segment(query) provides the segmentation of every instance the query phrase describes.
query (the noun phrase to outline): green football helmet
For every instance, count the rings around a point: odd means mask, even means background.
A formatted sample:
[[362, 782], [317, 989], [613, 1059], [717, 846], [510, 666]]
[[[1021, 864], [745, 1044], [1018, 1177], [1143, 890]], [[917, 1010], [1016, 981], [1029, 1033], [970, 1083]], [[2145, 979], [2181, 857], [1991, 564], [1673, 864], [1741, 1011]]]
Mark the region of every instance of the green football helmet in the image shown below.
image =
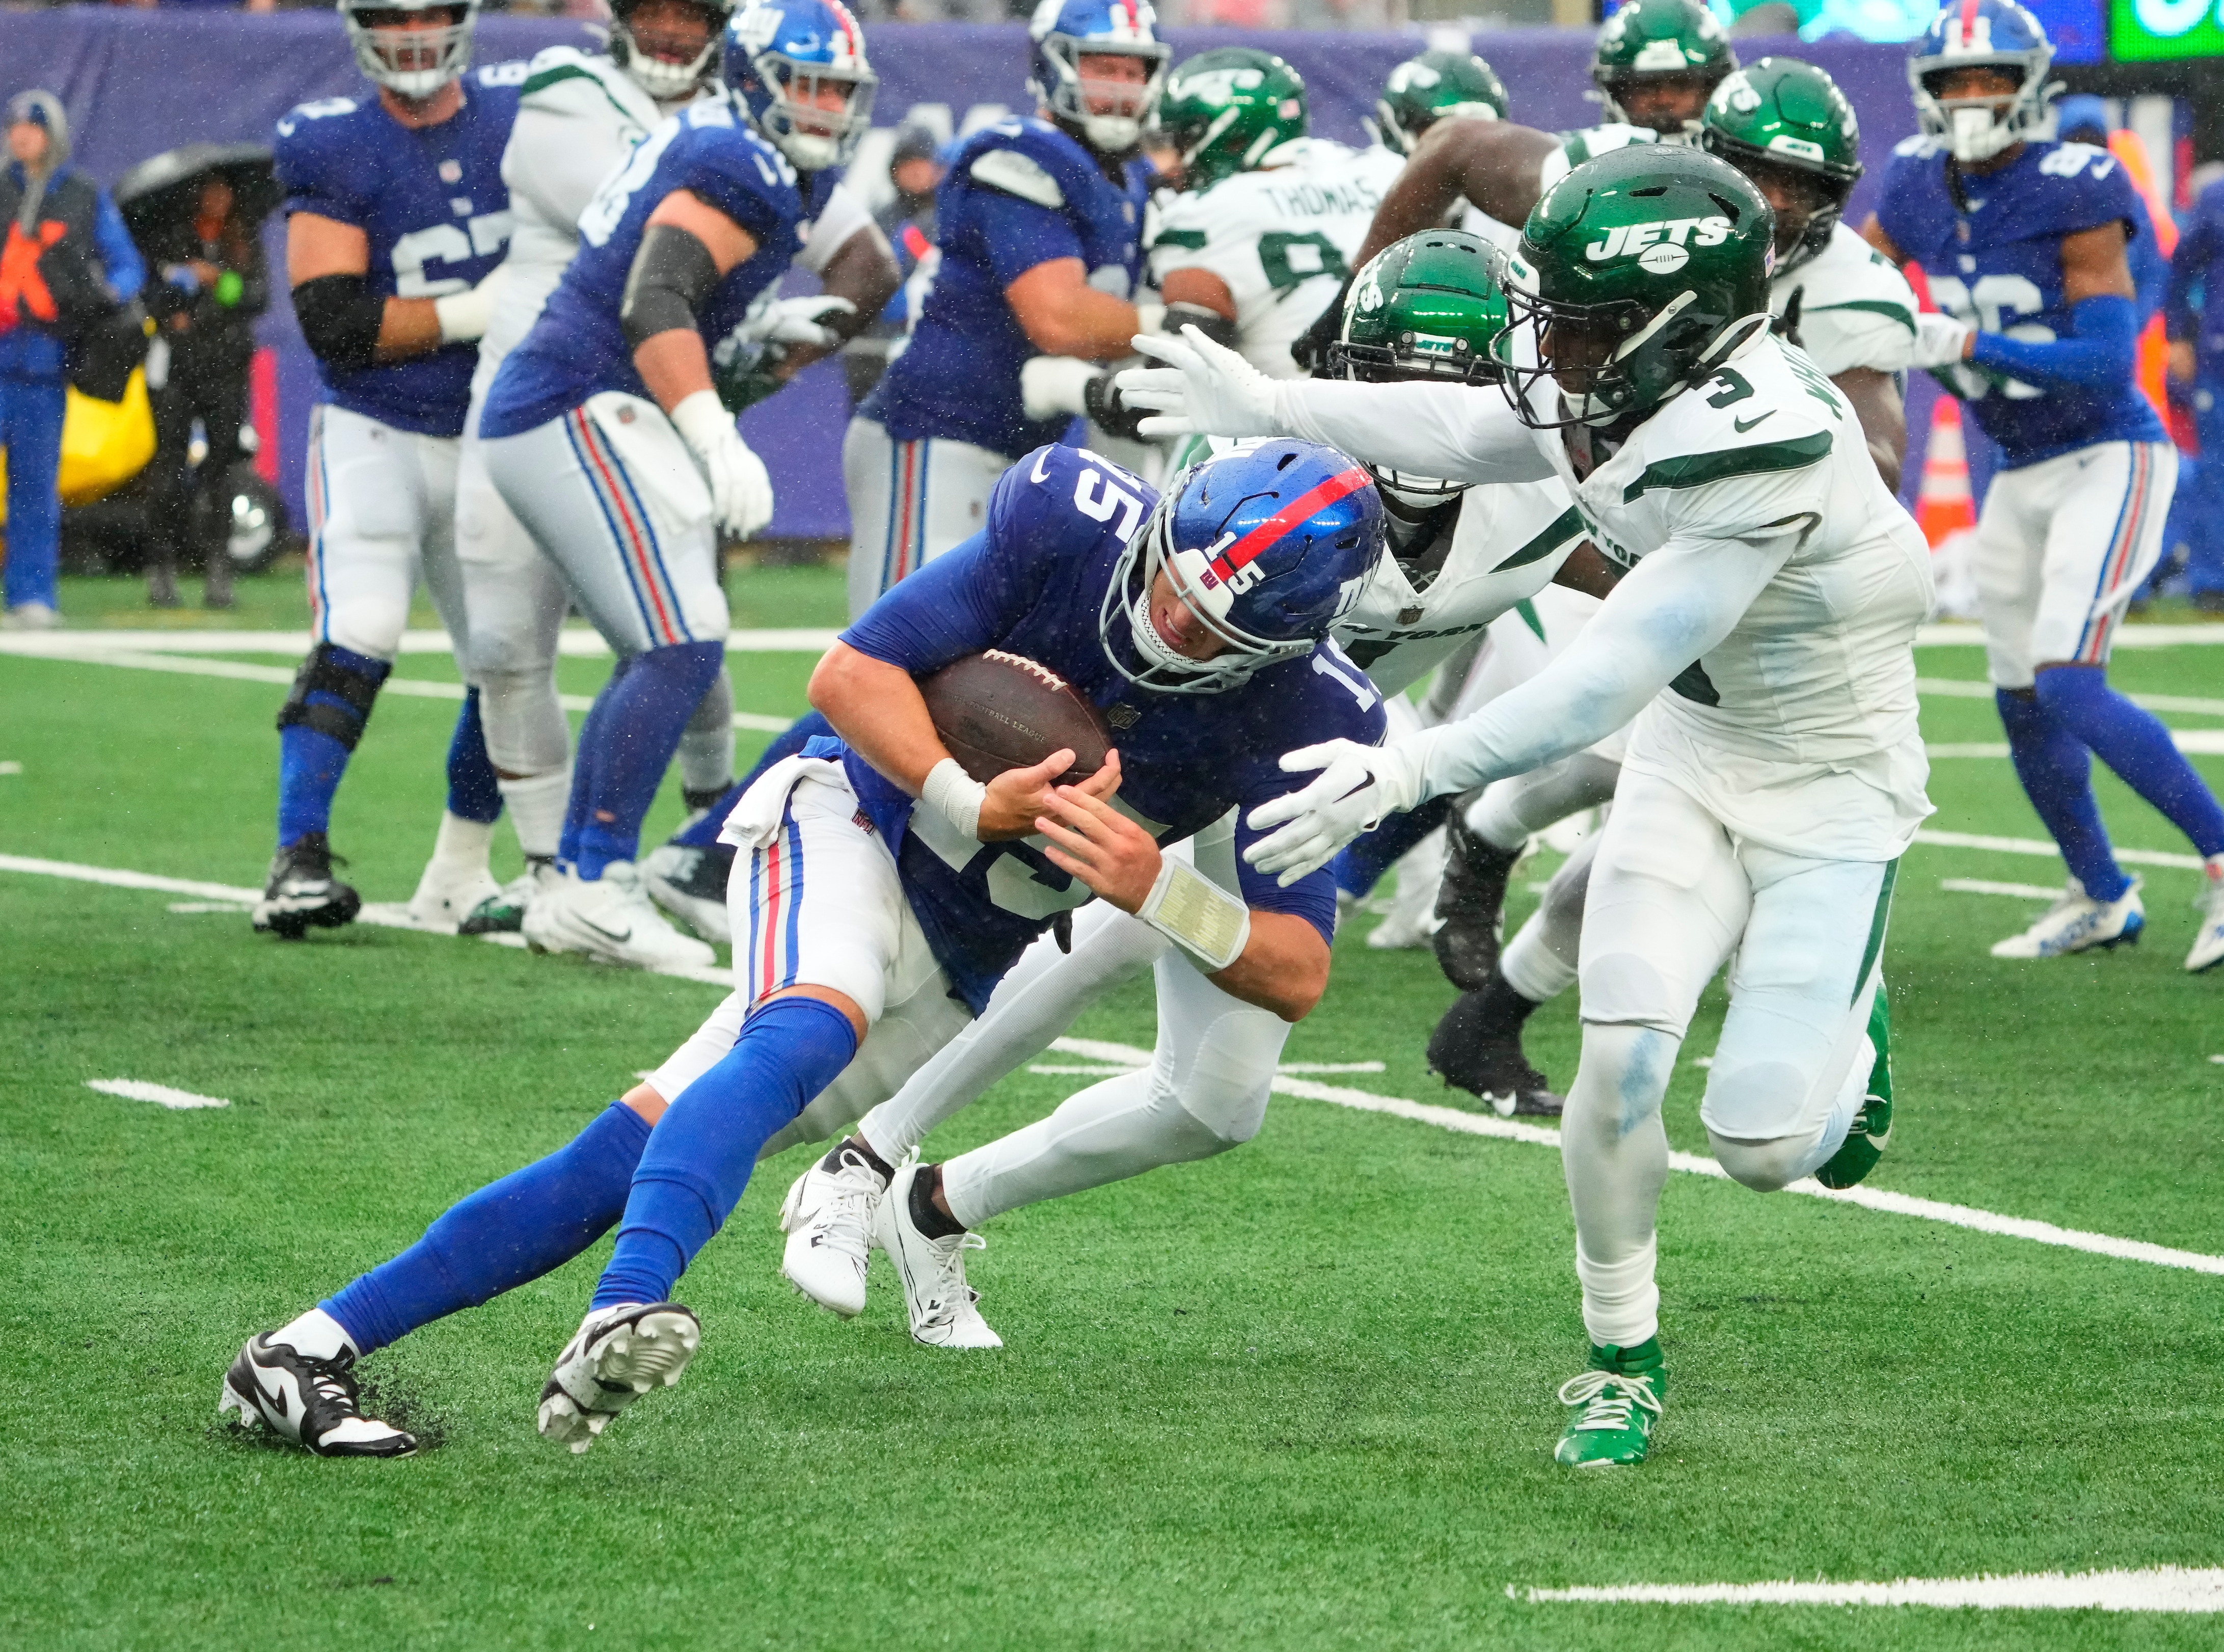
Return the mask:
[[1609, 119], [1659, 131], [1664, 137], [1688, 136], [1697, 130], [1696, 118], [1682, 121], [1680, 130], [1670, 128], [1645, 108], [1631, 109], [1628, 100], [1649, 80], [1690, 77], [1711, 92], [1738, 64], [1724, 28], [1703, 0], [1629, 0], [1604, 23], [1597, 38], [1589, 72]]
[[1818, 255], [1830, 240], [1854, 185], [1861, 176], [1857, 116], [1848, 100], [1826, 72], [1804, 62], [1772, 57], [1733, 73], [1716, 87], [1703, 116], [1699, 144], [1787, 200], [1805, 204], [1805, 215], [1778, 206], [1775, 243], [1779, 275]]
[[1222, 47], [1204, 52], [1178, 66], [1170, 78], [1159, 105], [1158, 125], [1165, 141], [1176, 150], [1184, 172], [1185, 190], [1204, 190], [1228, 177], [1259, 167], [1275, 149], [1306, 135], [1308, 117], [1305, 86], [1298, 72], [1276, 54], [1248, 47]]
[[[1325, 353], [1329, 377], [1369, 383], [1431, 380], [1467, 383], [1494, 382], [1501, 376], [1490, 346], [1510, 322], [1503, 254], [1487, 241], [1462, 231], [1434, 230], [1412, 235], [1383, 250], [1360, 271], [1345, 298], [1339, 335]], [[1369, 465], [1381, 487], [1409, 504], [1425, 505], [1463, 490], [1461, 484]]]
[[1433, 48], [1394, 67], [1375, 105], [1375, 130], [1384, 146], [1399, 155], [1410, 155], [1422, 134], [1437, 121], [1447, 117], [1507, 119], [1509, 101], [1502, 80], [1483, 59], [1469, 52]]
[[[1646, 413], [1709, 373], [1735, 348], [1768, 325], [1773, 219], [1767, 202], [1750, 180], [1722, 160], [1683, 146], [1640, 145], [1615, 150], [1575, 168], [1537, 203], [1507, 269], [1512, 323], [1493, 340], [1492, 351], [1518, 415], [1534, 428], [1608, 424]], [[1533, 405], [1529, 392], [1541, 381], [1557, 383], [1559, 417]]]

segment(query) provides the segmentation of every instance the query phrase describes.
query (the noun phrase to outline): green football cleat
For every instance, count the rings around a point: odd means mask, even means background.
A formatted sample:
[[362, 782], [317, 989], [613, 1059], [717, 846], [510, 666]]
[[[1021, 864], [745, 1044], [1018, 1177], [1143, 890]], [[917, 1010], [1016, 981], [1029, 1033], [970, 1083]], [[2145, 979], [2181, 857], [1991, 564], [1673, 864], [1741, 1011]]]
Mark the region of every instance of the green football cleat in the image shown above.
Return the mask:
[[1841, 1148], [1816, 1173], [1816, 1179], [1828, 1188], [1844, 1189], [1858, 1185], [1872, 1172], [1888, 1146], [1892, 1130], [1893, 1104], [1890, 1061], [1890, 1032], [1886, 994], [1880, 982], [1867, 1031], [1875, 1053], [1866, 1097]]
[[1634, 1348], [1592, 1347], [1592, 1368], [1564, 1383], [1557, 1393], [1561, 1402], [1576, 1410], [1561, 1436], [1555, 1455], [1558, 1464], [1578, 1467], [1633, 1465], [1643, 1461], [1648, 1452], [1652, 1430], [1663, 1412], [1666, 1375], [1658, 1336]]

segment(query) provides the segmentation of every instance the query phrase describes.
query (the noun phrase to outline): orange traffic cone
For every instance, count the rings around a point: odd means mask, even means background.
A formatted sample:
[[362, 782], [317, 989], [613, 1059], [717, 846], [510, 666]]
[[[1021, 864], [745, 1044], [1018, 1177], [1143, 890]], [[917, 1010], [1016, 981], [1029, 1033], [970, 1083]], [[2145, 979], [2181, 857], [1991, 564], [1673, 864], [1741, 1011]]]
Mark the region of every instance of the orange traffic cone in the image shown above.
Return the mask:
[[1954, 533], [1974, 527], [1977, 516], [1970, 487], [1959, 401], [1942, 396], [1935, 404], [1915, 516], [1933, 549]]

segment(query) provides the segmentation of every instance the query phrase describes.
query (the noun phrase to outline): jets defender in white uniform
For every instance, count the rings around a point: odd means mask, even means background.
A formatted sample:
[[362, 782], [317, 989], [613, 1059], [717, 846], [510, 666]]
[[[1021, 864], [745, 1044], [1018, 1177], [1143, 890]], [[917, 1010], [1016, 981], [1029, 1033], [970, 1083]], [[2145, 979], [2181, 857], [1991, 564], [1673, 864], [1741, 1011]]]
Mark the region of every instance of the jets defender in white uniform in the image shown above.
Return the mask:
[[[1108, 988], [1150, 966], [1157, 975], [1158, 1055], [1149, 1070], [1109, 1079], [1069, 1098], [1050, 1117], [945, 1164], [922, 1167], [936, 1209], [962, 1231], [934, 1243], [934, 1268], [903, 1270], [913, 1333], [921, 1343], [950, 1347], [997, 1346], [999, 1339], [980, 1317], [964, 1274], [964, 1231], [1005, 1211], [1235, 1148], [1259, 1130], [1289, 1025], [1223, 992], [1150, 926], [1097, 902], [1076, 915], [1070, 956], [1048, 940], [1034, 945], [1000, 985], [986, 1010], [793, 1185], [783, 1211], [785, 1274], [811, 1299], [846, 1315], [863, 1307], [869, 1245], [927, 1255], [907, 1207], [884, 1194], [893, 1173], [933, 1129], [1052, 1041]], [[1585, 529], [1558, 478], [1470, 490], [1377, 468], [1374, 475], [1388, 509], [1388, 549], [1334, 636], [1373, 680], [1353, 685], [1368, 699], [1398, 696], [1488, 623], [1582, 557]], [[1488, 374], [1488, 345], [1506, 322], [1507, 303], [1487, 244], [1459, 231], [1432, 231], [1393, 248], [1360, 276], [1335, 362], [1353, 378], [1477, 383]], [[1232, 817], [1199, 833], [1191, 847], [1197, 870], [1224, 883], [1234, 877]], [[853, 1121], [821, 1104], [766, 1148], [768, 1153], [833, 1133]]]
[[1640, 712], [1595, 868], [1582, 956], [1583, 1046], [1562, 1131], [1591, 1367], [1561, 1389], [1572, 1413], [1557, 1455], [1568, 1465], [1641, 1461], [1664, 1403], [1653, 1228], [1668, 1156], [1659, 1105], [1700, 991], [1734, 952], [1729, 1008], [1701, 1112], [1719, 1162], [1737, 1180], [1766, 1191], [1809, 1175], [1850, 1186], [1874, 1165], [1890, 1131], [1889, 1100], [1868, 1098], [1881, 946], [1897, 859], [1928, 812], [1911, 644], [1932, 596], [1924, 537], [1882, 482], [1851, 408], [1804, 353], [1770, 335], [1767, 280], [1772, 214], [1753, 184], [1720, 160], [1682, 147], [1638, 146], [1582, 166], [1538, 205], [1513, 265], [1516, 322], [1494, 345], [1513, 391], [1272, 382], [1209, 340], [1149, 340], [1170, 368], [1129, 372], [1122, 394], [1168, 410], [1146, 434], [1299, 432], [1385, 463], [1479, 482], [1558, 473], [1601, 550], [1628, 569], [1591, 624], [1547, 672], [1474, 718], [1374, 750], [1338, 742], [1286, 755], [1291, 769], [1325, 771], [1299, 793], [1251, 813], [1249, 824], [1282, 828], [1248, 852], [1254, 864], [1298, 876], [1387, 813], [1568, 756]]

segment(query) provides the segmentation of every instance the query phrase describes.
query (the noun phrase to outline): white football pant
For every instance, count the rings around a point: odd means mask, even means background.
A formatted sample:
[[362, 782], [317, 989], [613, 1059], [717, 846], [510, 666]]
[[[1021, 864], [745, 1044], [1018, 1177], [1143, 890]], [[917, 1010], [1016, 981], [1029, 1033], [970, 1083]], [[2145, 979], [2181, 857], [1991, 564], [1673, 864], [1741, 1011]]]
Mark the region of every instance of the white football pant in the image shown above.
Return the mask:
[[323, 404], [313, 411], [309, 437], [307, 493], [311, 541], [305, 573], [316, 638], [389, 663], [397, 656], [416, 583], [422, 577], [452, 639], [460, 671], [473, 682], [468, 628], [454, 533], [459, 440], [400, 430], [338, 406]]
[[2106, 664], [2124, 609], [2158, 560], [2178, 470], [2178, 453], [2170, 443], [2103, 442], [2030, 465], [1999, 472], [1988, 491], [1972, 544], [1971, 564], [1986, 637], [1990, 679], [2000, 688], [2030, 689], [2038, 666], [2055, 663]]
[[1659, 1107], [1700, 991], [1734, 952], [1728, 1012], [1701, 1111], [1717, 1161], [1735, 1180], [1767, 1192], [1813, 1173], [1843, 1143], [1875, 1060], [1867, 1035], [1896, 863], [1815, 861], [1734, 839], [1696, 801], [1666, 780], [1627, 771], [1596, 855], [1581, 944], [1583, 1052], [1562, 1124], [1564, 1168], [1574, 1210], [1585, 1321], [1595, 1345], [1631, 1347], [1656, 1334], [1655, 1214], [1669, 1160]]
[[859, 414], [849, 422], [841, 457], [852, 529], [848, 578], [850, 618], [854, 620], [900, 579], [984, 529], [990, 492], [1012, 461], [984, 448], [947, 439], [893, 440], [881, 422]]

